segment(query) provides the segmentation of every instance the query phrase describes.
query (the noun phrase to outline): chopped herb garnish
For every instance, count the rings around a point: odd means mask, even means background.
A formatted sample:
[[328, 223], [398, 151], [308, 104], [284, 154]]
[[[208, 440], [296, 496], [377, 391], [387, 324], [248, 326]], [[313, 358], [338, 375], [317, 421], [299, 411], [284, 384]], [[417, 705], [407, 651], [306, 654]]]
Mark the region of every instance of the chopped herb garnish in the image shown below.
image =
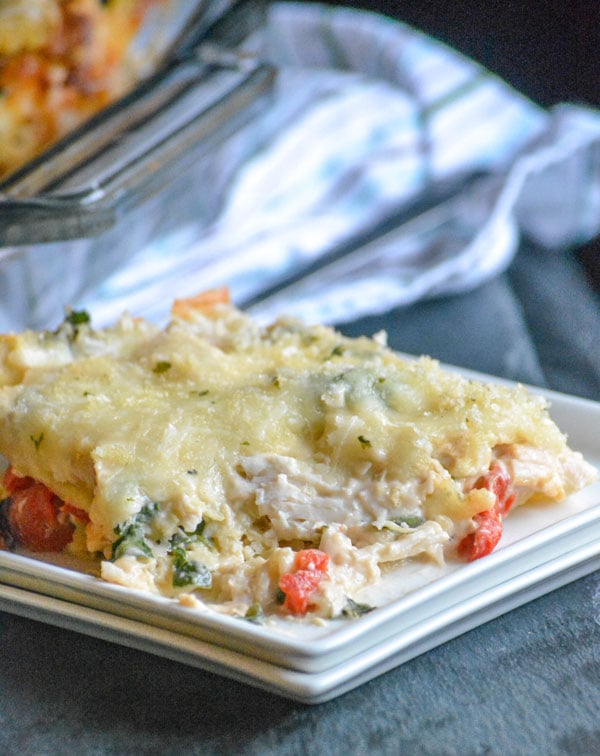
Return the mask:
[[112, 561], [126, 555], [148, 557], [152, 557], [153, 553], [145, 538], [145, 534], [141, 526], [135, 522], [130, 522], [122, 526], [116, 526], [115, 531], [120, 537], [113, 543], [112, 552]]
[[57, 333], [61, 331], [62, 326], [71, 326], [71, 332], [68, 336], [70, 341], [74, 341], [77, 337], [79, 333], [79, 326], [90, 324], [91, 320], [89, 313], [86, 311], [78, 311], [72, 310], [67, 312], [61, 327], [55, 332]]
[[146, 539], [146, 531], [145, 526], [152, 520], [158, 509], [158, 504], [151, 503], [146, 505], [134, 516], [122, 524], [117, 526], [113, 531], [119, 536], [112, 546], [112, 561], [126, 555], [140, 557], [154, 557], [153, 552]]
[[178, 545], [170, 551], [173, 561], [173, 574], [172, 583], [174, 587], [192, 586], [196, 588], [210, 588], [212, 585], [212, 575], [209, 569], [204, 564], [188, 558], [186, 550], [184, 546]]
[[194, 468], [187, 470], [187, 474], [192, 475], [196, 475], [198, 474], [196, 469]]
[[186, 531], [180, 528], [171, 536], [170, 543], [172, 548], [182, 547], [186, 549], [191, 548], [200, 543], [213, 550], [216, 548], [214, 543], [211, 538], [205, 535], [206, 524], [203, 519], [198, 525], [194, 531]]
[[265, 620], [265, 615], [262, 607], [260, 603], [256, 602], [249, 607], [244, 616], [245, 619], [255, 624], [264, 624]]
[[194, 531], [190, 532], [185, 531], [181, 528], [171, 537], [169, 554], [172, 556], [173, 572], [172, 584], [176, 587], [192, 586], [196, 588], [210, 588], [212, 584], [212, 575], [209, 569], [203, 563], [190, 559], [187, 554], [187, 550], [200, 543], [212, 549], [216, 548], [211, 539], [203, 535], [206, 525], [203, 519], [198, 525]]
[[425, 520], [422, 516], [416, 515], [409, 515], [396, 518], [392, 520], [395, 524], [409, 528], [413, 529], [418, 527], [424, 524]]
[[251, 445], [250, 444], [250, 442], [246, 440], [240, 442], [240, 445], [247, 446]]
[[82, 311], [77, 311], [73, 310], [68, 312], [65, 318], [65, 322], [70, 324], [74, 326], [78, 326], [84, 324], [88, 324], [91, 322], [91, 318], [88, 312], [84, 310]]
[[39, 448], [41, 444], [44, 439], [44, 434], [45, 433], [41, 432], [36, 436], [30, 435], [30, 438], [33, 443], [36, 450], [36, 452]]
[[142, 507], [137, 515], [137, 519], [143, 522], [150, 522], [154, 517], [160, 508], [158, 503], [154, 502], [150, 502]]
[[203, 390], [196, 392], [198, 397], [203, 397], [209, 394], [209, 390], [208, 389], [204, 389], [206, 390]]
[[158, 361], [153, 368], [153, 372], [156, 374], [161, 374], [167, 372], [173, 365], [168, 361]]
[[370, 448], [372, 445], [369, 439], [367, 439], [364, 435], [360, 435], [357, 437], [359, 442], [363, 448]]
[[278, 376], [276, 376], [272, 379], [271, 384], [277, 388], [280, 388], [280, 381]]
[[276, 592], [275, 599], [276, 603], [280, 605], [283, 605], [285, 601], [286, 597], [286, 595], [282, 589], [278, 587]]
[[[51, 335], [55, 336], [60, 333], [64, 333], [70, 341], [75, 341], [75, 340], [79, 334], [79, 326], [86, 325], [92, 322], [89, 313], [84, 310], [69, 310], [60, 326], [54, 331], [45, 331], [43, 335], [47, 336]], [[71, 326], [71, 328], [65, 328], [65, 326]]]
[[331, 357], [338, 356], [342, 356], [344, 352], [344, 349], [342, 345], [336, 345], [332, 350], [330, 356]]
[[357, 602], [350, 598], [347, 598], [347, 603], [341, 613], [343, 617], [350, 618], [357, 618], [372, 611], [375, 608], [369, 605]]

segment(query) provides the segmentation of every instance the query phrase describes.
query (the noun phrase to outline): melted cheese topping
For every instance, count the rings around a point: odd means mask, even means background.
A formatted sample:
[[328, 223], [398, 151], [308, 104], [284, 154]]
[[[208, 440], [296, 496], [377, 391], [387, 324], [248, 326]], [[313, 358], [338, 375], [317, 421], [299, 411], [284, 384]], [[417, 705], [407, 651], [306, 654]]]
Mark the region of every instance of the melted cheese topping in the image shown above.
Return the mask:
[[166, 595], [190, 594], [190, 586], [176, 584], [173, 544], [183, 537], [190, 556], [211, 574], [210, 585], [200, 586], [194, 593], [212, 601], [274, 606], [278, 578], [290, 567], [297, 549], [317, 545], [332, 556], [331, 574], [315, 598], [317, 612], [333, 617], [361, 587], [380, 578], [380, 565], [420, 555], [441, 561], [445, 544], [469, 527], [472, 516], [494, 505], [490, 492], [472, 486], [501, 454], [518, 468], [521, 449], [535, 448], [553, 468], [553, 475], [526, 481], [523, 499], [536, 492], [560, 498], [591, 478], [591, 469], [566, 446], [564, 437], [549, 418], [543, 401], [518, 388], [485, 385], [442, 370], [432, 359], [403, 360], [385, 347], [384, 337], [349, 339], [333, 330], [283, 319], [265, 330], [230, 305], [176, 316], [164, 330], [125, 315], [113, 328], [95, 332], [88, 324], [64, 325], [56, 332], [4, 336], [0, 345], [0, 448], [17, 474], [31, 476], [63, 499], [90, 513], [86, 533], [86, 550], [104, 554], [103, 578]]

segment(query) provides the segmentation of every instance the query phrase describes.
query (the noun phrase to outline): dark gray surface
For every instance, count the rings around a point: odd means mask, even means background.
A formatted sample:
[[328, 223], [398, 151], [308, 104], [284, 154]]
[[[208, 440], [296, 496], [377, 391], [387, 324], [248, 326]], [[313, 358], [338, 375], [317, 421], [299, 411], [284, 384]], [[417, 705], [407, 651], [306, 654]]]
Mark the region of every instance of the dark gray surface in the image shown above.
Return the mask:
[[6, 754], [246, 754], [256, 756], [271, 754], [379, 754], [400, 755], [561, 754], [594, 756], [600, 742], [598, 671], [600, 667], [600, 630], [598, 626], [600, 579], [592, 575], [472, 631], [331, 702], [315, 707], [302, 706], [174, 663], [20, 619], [4, 617], [1, 640], [6, 654], [2, 672], [3, 711], [0, 750]]
[[[600, 753], [600, 575], [596, 572], [447, 643], [329, 703], [309, 707], [143, 653], [5, 614], [0, 616], [0, 754], [299, 754], [458, 754], [462, 755], [500, 754], [593, 756]], [[427, 352], [449, 362], [600, 399], [600, 302], [572, 254], [549, 256], [525, 247], [507, 274], [464, 296], [426, 303], [346, 328], [348, 332], [372, 332], [386, 327], [393, 347], [411, 352]]]

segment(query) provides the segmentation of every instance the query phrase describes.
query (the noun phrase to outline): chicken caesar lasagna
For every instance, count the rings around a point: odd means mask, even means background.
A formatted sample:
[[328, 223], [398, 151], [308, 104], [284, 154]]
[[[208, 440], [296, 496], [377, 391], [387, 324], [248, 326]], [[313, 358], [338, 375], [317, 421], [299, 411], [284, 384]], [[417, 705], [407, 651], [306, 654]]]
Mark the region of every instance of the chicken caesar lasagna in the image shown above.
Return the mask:
[[129, 47], [150, 7], [162, 0], [0, 0], [0, 181], [131, 88], [137, 79], [138, 73], [128, 56]]
[[97, 561], [99, 573], [105, 581], [175, 599], [191, 607], [211, 606], [243, 616], [274, 615], [334, 618], [362, 608], [356, 594], [408, 560], [478, 559], [492, 551], [501, 538], [503, 521], [511, 509], [533, 500], [559, 500], [594, 480], [597, 472], [572, 450], [549, 416], [544, 401], [521, 388], [486, 385], [444, 370], [432, 359], [403, 360], [386, 347], [384, 333], [371, 338], [347, 338], [332, 329], [285, 318], [263, 328], [231, 304], [223, 290], [176, 302], [166, 328], [126, 315], [108, 329], [94, 330], [86, 313], [71, 311], [57, 331], [4, 336], [0, 341], [0, 452], [6, 460], [0, 518], [4, 548], [34, 551], [65, 551]]

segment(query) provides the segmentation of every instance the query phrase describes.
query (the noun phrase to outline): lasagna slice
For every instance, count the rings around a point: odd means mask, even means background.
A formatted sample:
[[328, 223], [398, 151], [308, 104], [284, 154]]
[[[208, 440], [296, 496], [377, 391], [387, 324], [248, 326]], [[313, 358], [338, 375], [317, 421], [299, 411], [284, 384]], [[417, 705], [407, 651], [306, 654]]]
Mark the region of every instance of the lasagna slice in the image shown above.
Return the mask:
[[597, 471], [572, 450], [549, 416], [544, 401], [524, 389], [483, 384], [444, 370], [432, 359], [403, 360], [386, 347], [384, 335], [350, 339], [331, 329], [284, 318], [264, 328], [230, 304], [226, 291], [215, 291], [174, 303], [171, 321], [164, 329], [126, 314], [112, 327], [95, 331], [85, 313], [71, 312], [57, 331], [3, 336], [0, 342], [0, 452], [7, 460], [0, 520], [5, 547], [37, 551], [68, 551], [97, 561], [100, 574], [107, 581], [176, 599], [189, 606], [213, 605], [223, 612], [337, 617], [357, 606], [359, 590], [378, 582], [383, 572], [411, 560], [477, 559], [491, 552], [502, 536], [502, 522], [512, 508], [533, 500], [557, 501], [595, 480]]

